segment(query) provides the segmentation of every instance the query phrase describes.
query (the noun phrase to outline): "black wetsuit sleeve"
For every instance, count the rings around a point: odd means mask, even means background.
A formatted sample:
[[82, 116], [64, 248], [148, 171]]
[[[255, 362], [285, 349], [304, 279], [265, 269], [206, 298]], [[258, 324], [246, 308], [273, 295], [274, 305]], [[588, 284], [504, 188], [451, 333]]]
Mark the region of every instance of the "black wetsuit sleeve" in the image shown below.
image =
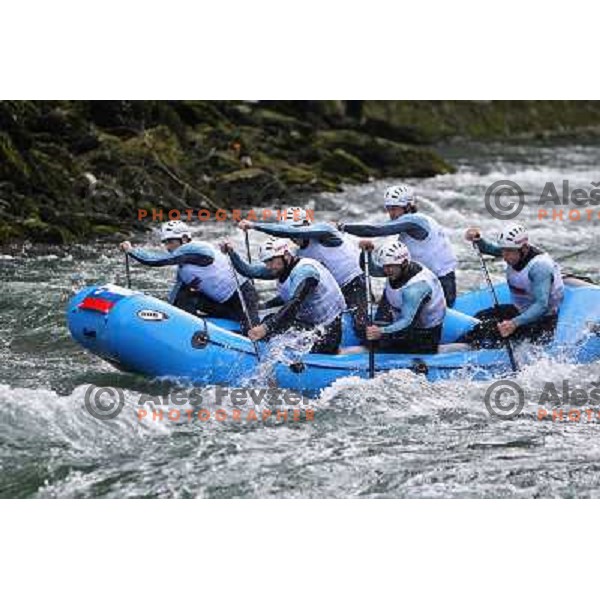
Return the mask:
[[391, 307], [387, 299], [387, 297], [384, 292], [377, 307], [376, 313], [374, 319], [375, 322], [383, 322], [390, 323], [393, 319], [393, 315]]
[[267, 325], [268, 331], [278, 333], [286, 330], [291, 326], [302, 304], [306, 298], [318, 285], [318, 280], [312, 277], [308, 277], [299, 285], [294, 294], [283, 306], [276, 314], [271, 317]]
[[242, 275], [252, 279], [261, 279], [265, 280], [276, 279], [276, 276], [263, 264], [251, 264], [243, 260], [237, 252], [232, 251], [228, 254], [231, 259], [234, 269]]
[[254, 230], [278, 237], [283, 237], [295, 240], [317, 240], [323, 245], [327, 247], [337, 247], [343, 244], [343, 237], [332, 226], [323, 223], [314, 225], [300, 226], [298, 227], [285, 224], [258, 224], [254, 225]]
[[137, 261], [146, 266], [153, 267], [172, 266], [176, 265], [191, 264], [203, 267], [211, 265], [214, 261], [214, 257], [208, 254], [193, 250], [189, 251], [183, 246], [172, 252], [152, 252], [140, 249], [132, 249], [127, 253]]
[[388, 223], [382, 224], [342, 224], [342, 231], [360, 237], [384, 237], [404, 233], [418, 240], [425, 240], [430, 232], [418, 222], [415, 219], [412, 215], [405, 215]]
[[502, 250], [499, 246], [484, 239], [481, 237], [474, 241], [480, 251], [485, 254], [497, 257], [502, 257]]
[[278, 295], [274, 297], [261, 304], [261, 308], [264, 309], [268, 309], [276, 307], [283, 306], [285, 303], [281, 296]]

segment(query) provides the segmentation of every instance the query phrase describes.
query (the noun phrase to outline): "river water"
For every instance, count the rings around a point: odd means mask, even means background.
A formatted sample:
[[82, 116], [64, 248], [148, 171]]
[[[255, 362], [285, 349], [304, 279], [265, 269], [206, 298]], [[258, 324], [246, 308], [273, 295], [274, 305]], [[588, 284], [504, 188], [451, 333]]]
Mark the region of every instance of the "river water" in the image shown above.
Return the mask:
[[[539, 420], [537, 396], [548, 380], [560, 387], [564, 379], [589, 389], [600, 377], [599, 364], [580, 366], [552, 362], [529, 347], [518, 348], [517, 356], [524, 367], [514, 380], [528, 392], [525, 409], [516, 419], [505, 421], [490, 417], [482, 400], [489, 383], [464, 379], [430, 384], [414, 373], [399, 371], [377, 376], [373, 381], [341, 380], [314, 402], [315, 421], [284, 422], [208, 421], [175, 422], [139, 418], [134, 409], [140, 394], [164, 392], [164, 384], [121, 372], [79, 348], [70, 338], [63, 315], [73, 286], [102, 282], [125, 283], [122, 255], [112, 246], [97, 244], [50, 250], [29, 247], [18, 253], [0, 256], [0, 497], [259, 497], [402, 497], [425, 498], [484, 497], [599, 497], [600, 473], [599, 417], [582, 416], [579, 421]], [[483, 200], [485, 189], [496, 180], [514, 180], [525, 190], [526, 204], [519, 218], [529, 226], [532, 240], [550, 252], [565, 270], [598, 279], [598, 213], [577, 221], [539, 220], [536, 200], [548, 180], [561, 192], [563, 179], [589, 190], [600, 178], [600, 144], [467, 145], [441, 149], [458, 168], [458, 173], [412, 182], [422, 197], [421, 209], [445, 224], [460, 260], [459, 287], [462, 291], [483, 285], [479, 262], [461, 236], [469, 224], [491, 232], [503, 224], [487, 212]], [[380, 198], [386, 183], [382, 181], [316, 197], [311, 202], [319, 220], [374, 221], [385, 218]], [[84, 408], [84, 395], [89, 385], [123, 387], [126, 405], [120, 416], [110, 421], [97, 421]], [[132, 265], [133, 286], [164, 297], [173, 273], [168, 269], [149, 269]], [[241, 245], [242, 235], [229, 224], [206, 223], [195, 230], [199, 240], [229, 237]], [[501, 263], [489, 263], [494, 279], [502, 276]], [[251, 236], [254, 254], [261, 236]], [[142, 243], [154, 243], [149, 235]]]

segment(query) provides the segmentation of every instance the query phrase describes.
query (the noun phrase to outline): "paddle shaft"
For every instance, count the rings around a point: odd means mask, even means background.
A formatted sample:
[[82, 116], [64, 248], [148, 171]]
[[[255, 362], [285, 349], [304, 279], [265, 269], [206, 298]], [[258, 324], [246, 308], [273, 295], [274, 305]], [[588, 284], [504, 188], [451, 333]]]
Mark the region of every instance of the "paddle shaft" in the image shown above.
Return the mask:
[[126, 278], [127, 286], [130, 290], [131, 288], [130, 264], [129, 256], [126, 252], [125, 257], [125, 264]]
[[251, 264], [252, 263], [252, 259], [250, 247], [249, 236], [249, 232], [247, 229], [244, 231], [245, 235], [245, 243], [247, 255], [248, 262]]
[[[498, 308], [500, 304], [488, 270], [482, 253], [476, 242], [473, 242], [473, 248], [477, 251], [479, 258], [481, 267], [487, 282], [487, 284], [491, 291], [495, 307]], [[503, 338], [512, 368], [515, 371], [519, 370], [514, 354], [511, 342], [509, 338]]]
[[[366, 286], [365, 285], [366, 293], [367, 321], [368, 326], [373, 325], [371, 294], [371, 283], [369, 262], [370, 260], [370, 251], [363, 250], [364, 266], [365, 270]], [[373, 340], [368, 342], [369, 358], [369, 378], [373, 380], [375, 372], [375, 359], [374, 344]]]
[[247, 258], [249, 264], [252, 264], [252, 258], [249, 239], [249, 230], [245, 228], [244, 232], [245, 238], [245, 244], [246, 248]]
[[[234, 266], [232, 259], [230, 255], [228, 255], [231, 270], [233, 274], [236, 284], [237, 292], [247, 324], [249, 330], [253, 327], [253, 326], [245, 300], [240, 284], [237, 272]], [[260, 355], [259, 351], [258, 342], [251, 340], [253, 344], [258, 362], [260, 362]]]

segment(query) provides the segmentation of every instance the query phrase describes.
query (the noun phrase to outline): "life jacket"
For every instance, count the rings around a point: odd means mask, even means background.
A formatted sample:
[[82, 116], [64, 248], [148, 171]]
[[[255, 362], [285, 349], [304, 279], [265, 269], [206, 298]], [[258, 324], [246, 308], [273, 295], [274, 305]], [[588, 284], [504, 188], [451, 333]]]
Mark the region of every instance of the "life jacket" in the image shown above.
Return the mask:
[[412, 260], [419, 263], [427, 268], [439, 277], [443, 276], [455, 270], [457, 265], [457, 260], [449, 240], [443, 227], [430, 217], [422, 214], [412, 214], [411, 218], [417, 222], [424, 221], [423, 226], [430, 232], [425, 239], [419, 240], [409, 235], [405, 232], [399, 233], [399, 240], [403, 242], [408, 248], [410, 252]]
[[319, 283], [313, 291], [304, 301], [298, 313], [298, 319], [311, 325], [328, 325], [347, 307], [340, 288], [335, 279], [328, 269], [316, 260], [308, 258], [301, 258], [293, 267], [289, 274], [283, 282], [278, 281], [278, 292], [285, 303], [293, 296], [295, 291], [302, 282], [311, 275], [312, 267], [319, 272]]
[[550, 291], [549, 301], [548, 314], [556, 314], [564, 295], [564, 286], [559, 266], [547, 253], [541, 252], [533, 249], [534, 256], [526, 262], [525, 266], [519, 270], [507, 264], [506, 272], [507, 282], [510, 290], [512, 302], [521, 313], [526, 310], [534, 303], [534, 296], [531, 281], [529, 278], [529, 272], [534, 265], [543, 264], [547, 265], [553, 274], [553, 279]]
[[[237, 288], [236, 281], [227, 257], [223, 254], [214, 250], [211, 245], [200, 242], [191, 242], [196, 246], [205, 246], [207, 254], [211, 254], [215, 260], [209, 266], [201, 266], [193, 264], [184, 264], [179, 266], [177, 275], [179, 280], [184, 284], [196, 278], [200, 280], [201, 292], [216, 302], [222, 303], [226, 301], [235, 293]], [[246, 282], [248, 278], [238, 275], [240, 285]]]
[[431, 290], [431, 296], [418, 313], [414, 325], [419, 328], [430, 328], [438, 326], [443, 322], [446, 311], [446, 303], [443, 289], [437, 277], [427, 268], [421, 265], [417, 265], [422, 268], [405, 283], [397, 288], [393, 288], [388, 280], [384, 293], [387, 300], [392, 310], [395, 320], [400, 319], [402, 312], [402, 294], [405, 289], [418, 282], [425, 281], [429, 286]]
[[304, 258], [308, 258], [316, 260], [322, 264], [331, 272], [339, 286], [342, 287], [363, 273], [359, 265], [360, 252], [358, 247], [345, 238], [340, 246], [331, 247], [325, 246], [315, 239], [310, 239], [306, 247], [297, 249], [296, 255]]

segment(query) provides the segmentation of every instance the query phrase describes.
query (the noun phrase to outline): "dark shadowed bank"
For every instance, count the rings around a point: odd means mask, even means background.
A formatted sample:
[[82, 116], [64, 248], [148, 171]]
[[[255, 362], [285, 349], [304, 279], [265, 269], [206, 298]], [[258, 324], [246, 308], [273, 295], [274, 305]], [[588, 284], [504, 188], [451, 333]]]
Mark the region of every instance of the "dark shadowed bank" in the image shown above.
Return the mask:
[[63, 244], [105, 237], [117, 237], [149, 226], [149, 221], [138, 221], [138, 211], [233, 208], [287, 205], [309, 193], [340, 190], [343, 184], [365, 182], [372, 178], [428, 177], [454, 170], [434, 149], [436, 144], [458, 138], [485, 140], [556, 135], [579, 135], [600, 128], [600, 102], [584, 101], [531, 102], [331, 101], [4, 101], [0, 103], [0, 246], [27, 241], [51, 244]]

